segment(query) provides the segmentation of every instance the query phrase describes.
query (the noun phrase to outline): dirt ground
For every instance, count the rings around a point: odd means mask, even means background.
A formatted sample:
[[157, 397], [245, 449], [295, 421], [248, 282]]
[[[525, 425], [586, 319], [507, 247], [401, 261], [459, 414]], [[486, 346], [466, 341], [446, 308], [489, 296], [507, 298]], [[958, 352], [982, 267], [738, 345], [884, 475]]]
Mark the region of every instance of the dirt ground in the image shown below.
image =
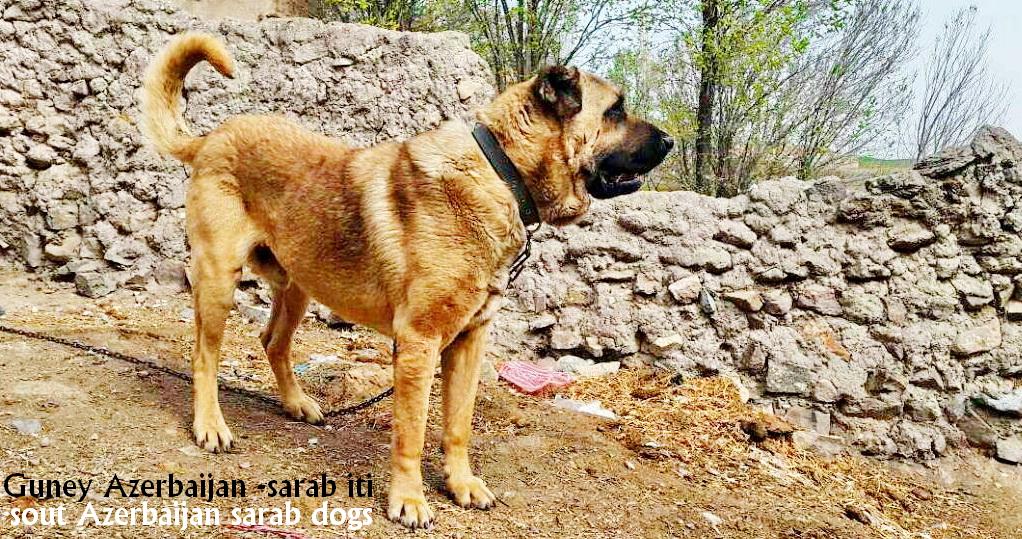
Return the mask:
[[[372, 499], [331, 498], [332, 505], [373, 508], [373, 524], [355, 533], [343, 527], [200, 528], [177, 531], [170, 528], [12, 528], [7, 518], [0, 518], [0, 537], [385, 537], [411, 535], [446, 537], [713, 537], [764, 538], [957, 537], [1016, 538], [1022, 535], [1022, 471], [967, 452], [931, 468], [848, 459], [828, 462], [795, 450], [784, 439], [758, 444], [746, 440], [727, 411], [742, 407], [726, 400], [720, 406], [698, 393], [717, 386], [704, 383], [669, 392], [638, 407], [648, 413], [685, 402], [716, 415], [687, 415], [682, 428], [662, 431], [658, 444], [636, 438], [647, 435], [642, 418], [632, 415], [617, 423], [557, 409], [546, 399], [515, 394], [500, 382], [484, 384], [477, 409], [474, 463], [502, 503], [490, 511], [460, 510], [442, 492], [438, 407], [434, 401], [424, 460], [427, 497], [437, 515], [434, 530], [409, 532], [383, 518], [388, 477], [389, 401], [321, 427], [291, 421], [270, 405], [222, 392], [223, 411], [238, 443], [235, 452], [216, 456], [195, 451], [190, 438], [190, 387], [181, 380], [60, 346], [0, 333], [0, 471], [37, 478], [94, 479], [101, 492], [111, 476], [153, 478], [210, 474], [219, 479], [244, 479], [249, 487], [246, 499], [214, 499], [212, 506], [281, 507], [286, 499], [268, 497], [251, 486], [273, 479], [316, 478], [323, 472], [342, 482], [348, 473], [373, 475]], [[76, 296], [70, 286], [3, 269], [0, 273], [0, 323], [85, 341], [134, 355], [156, 358], [163, 365], [184, 370], [192, 336], [188, 296], [123, 291], [98, 302]], [[302, 381], [329, 407], [352, 402], [388, 385], [389, 342], [363, 330], [337, 331], [309, 318], [298, 332], [295, 359], [303, 362], [313, 355], [336, 355], [342, 362], [303, 370]], [[259, 326], [232, 314], [221, 372], [229, 382], [273, 394], [272, 378], [257, 340]], [[139, 501], [93, 493], [83, 502], [65, 502], [74, 518], [88, 501], [107, 506], [128, 506]], [[59, 502], [16, 499], [0, 493], [0, 515], [15, 507], [51, 507]], [[15, 419], [39, 419], [43, 429], [37, 434], [20, 434], [10, 424]], [[323, 501], [317, 498], [288, 498], [307, 515]], [[584, 393], [623, 387], [602, 382], [575, 390]], [[604, 394], [619, 405], [633, 397]]]

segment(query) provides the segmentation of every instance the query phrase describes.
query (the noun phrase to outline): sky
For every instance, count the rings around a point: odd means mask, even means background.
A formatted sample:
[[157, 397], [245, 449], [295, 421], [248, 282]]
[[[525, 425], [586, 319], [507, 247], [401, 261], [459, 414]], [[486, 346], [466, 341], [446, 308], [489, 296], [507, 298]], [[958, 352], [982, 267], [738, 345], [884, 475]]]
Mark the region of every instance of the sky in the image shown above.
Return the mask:
[[1009, 101], [1006, 114], [997, 124], [1009, 130], [1017, 137], [1022, 139], [1022, 77], [1022, 0], [920, 0], [922, 12], [920, 39], [920, 53], [916, 61], [920, 67], [929, 53], [933, 43], [943, 26], [944, 21], [960, 8], [972, 5], [978, 8], [977, 19], [982, 28], [989, 26], [991, 30], [991, 39], [988, 62], [994, 74], [1010, 86]]

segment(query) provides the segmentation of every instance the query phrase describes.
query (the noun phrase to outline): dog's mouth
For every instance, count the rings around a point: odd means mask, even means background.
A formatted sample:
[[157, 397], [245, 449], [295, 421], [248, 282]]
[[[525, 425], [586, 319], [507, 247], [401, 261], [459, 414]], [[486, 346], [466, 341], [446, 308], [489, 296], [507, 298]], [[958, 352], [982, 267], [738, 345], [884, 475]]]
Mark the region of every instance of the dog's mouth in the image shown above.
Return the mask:
[[633, 193], [639, 190], [643, 183], [642, 175], [651, 171], [663, 161], [673, 145], [673, 139], [655, 129], [655, 136], [650, 136], [636, 149], [619, 149], [601, 156], [596, 162], [595, 170], [587, 176], [586, 187], [592, 197], [599, 199], [606, 199]]
[[614, 174], [599, 170], [595, 173], [590, 175], [586, 183], [586, 187], [591, 196], [598, 199], [606, 199], [629, 194], [636, 192], [641, 188], [643, 181], [638, 173], [628, 172]]

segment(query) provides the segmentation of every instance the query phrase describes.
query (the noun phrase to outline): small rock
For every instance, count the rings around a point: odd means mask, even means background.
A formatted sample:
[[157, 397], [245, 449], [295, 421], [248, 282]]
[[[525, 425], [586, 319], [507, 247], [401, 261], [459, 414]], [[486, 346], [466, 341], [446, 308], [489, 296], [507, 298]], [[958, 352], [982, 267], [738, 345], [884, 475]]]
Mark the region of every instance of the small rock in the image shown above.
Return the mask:
[[1022, 464], [1022, 437], [1016, 437], [1011, 438], [998, 441], [996, 449], [997, 451], [997, 458], [1005, 462], [1016, 464]]
[[813, 284], [809, 284], [802, 287], [796, 292], [795, 303], [797, 306], [814, 311], [820, 314], [832, 316], [840, 316], [843, 311], [841, 304], [837, 299], [836, 293], [834, 289], [826, 286]]
[[800, 449], [814, 452], [825, 457], [832, 458], [840, 455], [846, 452], [846, 446], [843, 438], [837, 436], [823, 435], [813, 431], [800, 431], [793, 433], [792, 438], [794, 445]]
[[644, 273], [639, 273], [636, 278], [632, 289], [638, 294], [646, 296], [655, 296], [661, 287], [661, 283], [660, 281], [649, 276]]
[[580, 377], [595, 377], [608, 375], [617, 372], [620, 368], [620, 361], [610, 361], [590, 364], [577, 365], [574, 372]]
[[192, 457], [200, 457], [204, 454], [198, 447], [192, 444], [189, 444], [178, 448], [178, 451], [187, 456]]
[[597, 276], [596, 280], [602, 282], [626, 282], [631, 281], [635, 278], [636, 274], [635, 270], [625, 269], [610, 269], [602, 272]]
[[814, 410], [813, 415], [813, 429], [818, 433], [822, 435], [829, 435], [831, 428], [831, 414], [817, 410]]
[[715, 528], [723, 523], [723, 519], [711, 512], [705, 511], [700, 514], [711, 526]]
[[787, 410], [783, 416], [785, 420], [795, 425], [804, 429], [812, 429], [814, 425], [812, 409], [800, 406], [793, 406]]
[[71, 90], [73, 94], [79, 97], [83, 97], [89, 95], [89, 89], [86, 80], [79, 80], [71, 85]]
[[893, 402], [881, 399], [869, 397], [843, 403], [841, 409], [844, 414], [856, 417], [864, 417], [882, 420], [890, 420], [902, 414], [903, 410], [903, 405], [899, 402]]
[[319, 438], [317, 437], [310, 437], [308, 440], [308, 446], [311, 447], [317, 447], [319, 444]]
[[1002, 341], [1000, 323], [997, 318], [991, 318], [971, 328], [961, 330], [951, 348], [952, 352], [959, 356], [968, 356], [991, 350], [1001, 345]]
[[767, 365], [766, 386], [767, 392], [777, 394], [804, 394], [808, 393], [812, 379], [812, 367], [808, 359], [801, 355], [793, 357], [771, 357]]
[[573, 355], [564, 355], [557, 360], [555, 367], [558, 371], [572, 373], [577, 373], [578, 369], [593, 365], [595, 362]]
[[751, 397], [751, 393], [742, 380], [741, 377], [733, 373], [728, 373], [723, 375], [730, 380], [738, 393], [739, 399], [743, 404], [748, 403]]
[[52, 441], [51, 438], [47, 437], [42, 437], [40, 441], [40, 446], [43, 447], [48, 447], [52, 445]]
[[25, 156], [26, 162], [31, 168], [42, 170], [48, 168], [59, 160], [59, 156], [55, 150], [49, 146], [42, 144], [38, 144], [29, 149]]
[[240, 469], [248, 469], [252, 467], [252, 466], [251, 462], [247, 461], [243, 461], [238, 464], [238, 465]]
[[813, 398], [819, 402], [828, 403], [837, 402], [841, 395], [836, 386], [831, 380], [825, 379], [821, 379], [816, 382], [813, 389]]
[[951, 282], [954, 287], [958, 291], [962, 301], [970, 310], [977, 310], [983, 306], [991, 303], [994, 299], [993, 289], [991, 283], [985, 280], [981, 280], [964, 274], [958, 274]]
[[754, 290], [743, 290], [725, 293], [724, 298], [732, 302], [740, 309], [746, 312], [757, 312], [763, 308], [764, 303], [760, 293]]
[[698, 276], [692, 275], [679, 280], [669, 285], [668, 289], [672, 297], [678, 302], [684, 304], [691, 303], [696, 300], [699, 296], [702, 288], [702, 284]]
[[86, 297], [93, 298], [97, 298], [105, 296], [114, 291], [114, 283], [105, 274], [95, 273], [80, 273], [75, 276], [75, 286], [78, 293]]
[[661, 354], [680, 347], [682, 345], [688, 340], [679, 334], [671, 334], [671, 335], [655, 339], [651, 344], [652, 352], [655, 354]]
[[873, 324], [881, 322], [886, 319], [885, 307], [882, 299], [876, 295], [856, 290], [849, 290], [843, 294], [839, 302], [843, 310], [845, 317], [854, 322], [861, 324]]
[[44, 254], [47, 259], [57, 262], [66, 262], [72, 259], [77, 253], [81, 240], [78, 235], [70, 235], [59, 243], [53, 242], [47, 243], [44, 249]]
[[976, 161], [976, 156], [973, 150], [968, 147], [952, 147], [945, 149], [934, 155], [928, 156], [922, 159], [913, 166], [913, 169], [925, 176], [933, 178], [942, 178], [955, 174]]
[[917, 223], [914, 222], [898, 226], [891, 230], [888, 244], [893, 250], [903, 252], [912, 252], [932, 243], [935, 241], [935, 234], [930, 230]]
[[699, 300], [700, 308], [705, 315], [710, 316], [715, 314], [717, 310], [715, 297], [713, 293], [705, 289], [704, 289], [699, 292]]
[[782, 246], [791, 247], [795, 245], [797, 241], [797, 238], [790, 228], [783, 226], [773, 226], [769, 232], [769, 236], [772, 241]]
[[714, 235], [714, 239], [728, 244], [747, 249], [751, 247], [757, 238], [756, 233], [743, 223], [735, 221], [726, 221], [721, 224], [720, 230]]
[[42, 428], [41, 420], [36, 419], [14, 419], [10, 421], [10, 425], [21, 435], [36, 435], [40, 433]]
[[954, 423], [962, 432], [968, 441], [975, 446], [986, 449], [993, 449], [996, 447], [998, 440], [997, 432], [986, 422], [980, 419], [976, 415], [966, 415]]
[[777, 316], [783, 316], [789, 312], [793, 304], [793, 300], [790, 294], [785, 291], [776, 289], [770, 289], [763, 292], [761, 295], [763, 302], [763, 310], [772, 315]]
[[906, 398], [904, 405], [904, 410], [914, 421], [923, 422], [928, 422], [933, 421], [942, 416], [942, 411], [939, 402], [934, 394], [925, 390], [918, 388], [910, 388], [905, 392]]
[[165, 260], [158, 263], [154, 271], [154, 275], [156, 282], [162, 285], [175, 287], [179, 290], [186, 290], [189, 284], [187, 274], [187, 265], [182, 262], [170, 260]]
[[530, 330], [535, 331], [543, 330], [552, 326], [556, 323], [557, 319], [552, 313], [544, 313], [530, 320]]
[[1000, 413], [1017, 417], [1022, 417], [1022, 388], [1018, 388], [1012, 392], [1001, 396], [997, 398], [985, 397], [981, 398], [980, 402], [986, 406]]

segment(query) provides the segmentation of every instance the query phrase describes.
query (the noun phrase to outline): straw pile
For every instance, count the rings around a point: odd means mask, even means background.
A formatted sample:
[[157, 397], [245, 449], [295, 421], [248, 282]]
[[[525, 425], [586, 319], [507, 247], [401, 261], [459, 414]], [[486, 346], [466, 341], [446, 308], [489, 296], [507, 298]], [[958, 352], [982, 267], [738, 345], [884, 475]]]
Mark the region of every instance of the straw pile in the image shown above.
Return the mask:
[[[771, 485], [808, 508], [830, 508], [872, 527], [880, 537], [919, 537], [922, 532], [933, 538], [971, 536], [959, 526], [967, 519], [955, 517], [979, 511], [960, 494], [935, 490], [918, 476], [895, 472], [883, 464], [858, 457], [828, 459], [796, 447], [790, 439], [791, 427], [772, 415], [742, 404], [736, 385], [726, 378], [697, 378], [678, 384], [672, 383], [672, 376], [647, 370], [628, 369], [606, 377], [583, 379], [565, 391], [565, 396], [581, 400], [599, 400], [621, 418], [609, 428], [621, 442], [644, 457], [662, 461], [690, 481], [722, 481], [737, 490]], [[768, 433], [760, 444], [753, 441], [755, 429]]]

